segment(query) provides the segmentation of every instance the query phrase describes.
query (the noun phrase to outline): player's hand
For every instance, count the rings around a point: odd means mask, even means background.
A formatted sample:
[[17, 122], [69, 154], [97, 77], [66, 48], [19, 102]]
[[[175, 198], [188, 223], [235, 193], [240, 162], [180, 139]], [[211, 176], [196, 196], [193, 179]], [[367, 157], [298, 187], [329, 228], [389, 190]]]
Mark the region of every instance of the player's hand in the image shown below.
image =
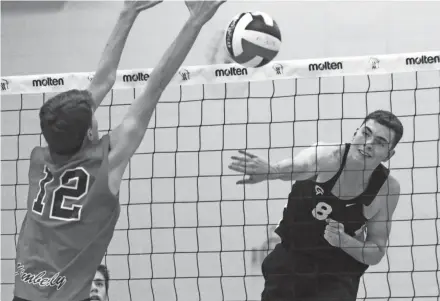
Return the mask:
[[216, 1], [209, 0], [201, 1], [185, 0], [185, 3], [190, 13], [190, 18], [198, 24], [203, 25], [211, 19], [215, 14], [218, 9], [222, 4], [226, 2], [226, 0], [214, 0]]
[[140, 12], [153, 7], [163, 2], [163, 0], [155, 1], [137, 1], [125, 0], [124, 3], [124, 9], [136, 12], [136, 13], [140, 13]]
[[344, 225], [331, 219], [327, 219], [327, 225], [324, 232], [324, 237], [329, 243], [331, 245], [335, 247], [340, 247], [344, 246], [345, 236], [347, 235], [345, 232]]
[[260, 182], [268, 178], [268, 174], [275, 170], [269, 165], [267, 161], [249, 152], [243, 150], [239, 150], [239, 153], [245, 156], [233, 156], [230, 158], [234, 161], [227, 167], [232, 170], [249, 176], [249, 178], [238, 181], [237, 184], [252, 184]]

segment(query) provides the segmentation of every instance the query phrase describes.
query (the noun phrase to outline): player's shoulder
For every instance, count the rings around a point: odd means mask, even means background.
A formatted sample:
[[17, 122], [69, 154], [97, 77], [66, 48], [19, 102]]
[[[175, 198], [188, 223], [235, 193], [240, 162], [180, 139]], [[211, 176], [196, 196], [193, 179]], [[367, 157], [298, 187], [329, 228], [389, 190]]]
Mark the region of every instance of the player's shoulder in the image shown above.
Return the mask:
[[92, 156], [91, 152], [92, 153], [97, 153], [95, 154], [99, 155], [108, 150], [110, 143], [109, 135], [108, 134], [104, 135], [98, 140], [92, 143], [87, 144], [80, 152], [82, 156]]
[[391, 174], [389, 174], [387, 178], [384, 182], [380, 190], [380, 195], [384, 195], [388, 196], [393, 195], [397, 195], [397, 197], [400, 193], [400, 184], [398, 180]]
[[332, 171], [335, 166], [339, 166], [341, 162], [345, 148], [345, 144], [325, 142], [321, 141], [316, 142], [310, 147], [315, 149], [314, 153], [315, 153], [319, 165], [329, 167]]
[[48, 147], [42, 146], [37, 146], [33, 148], [30, 154], [30, 158], [31, 162], [39, 161], [43, 161], [43, 162], [47, 160], [47, 155], [49, 152]]

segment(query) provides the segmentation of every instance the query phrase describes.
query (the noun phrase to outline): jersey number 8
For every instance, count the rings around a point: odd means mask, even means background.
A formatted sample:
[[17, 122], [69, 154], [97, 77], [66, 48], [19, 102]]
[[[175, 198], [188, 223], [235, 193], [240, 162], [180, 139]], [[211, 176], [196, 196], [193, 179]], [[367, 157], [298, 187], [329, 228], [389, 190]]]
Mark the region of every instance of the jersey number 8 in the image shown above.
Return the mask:
[[316, 206], [312, 211], [312, 215], [317, 219], [320, 220], [324, 220], [329, 216], [332, 211], [332, 207], [326, 203], [324, 202], [319, 202]]
[[[65, 200], [79, 200], [87, 194], [89, 185], [90, 176], [84, 168], [80, 167], [67, 170], [59, 177], [59, 184], [52, 194], [52, 199], [49, 217], [52, 219], [67, 221], [75, 221], [80, 220], [82, 207], [81, 205], [77, 205], [65, 206]], [[46, 203], [46, 199], [47, 185], [53, 181], [54, 177], [48, 168], [45, 166], [44, 171], [45, 177], [39, 181], [39, 192], [33, 203], [32, 211], [42, 216]]]

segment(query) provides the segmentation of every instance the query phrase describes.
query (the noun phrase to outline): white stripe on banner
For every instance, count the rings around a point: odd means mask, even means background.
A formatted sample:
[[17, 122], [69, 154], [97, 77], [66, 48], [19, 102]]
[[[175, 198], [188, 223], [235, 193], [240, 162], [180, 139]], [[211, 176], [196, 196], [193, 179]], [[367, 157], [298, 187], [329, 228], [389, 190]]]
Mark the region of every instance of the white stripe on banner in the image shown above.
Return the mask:
[[[170, 85], [193, 85], [223, 83], [233, 83], [284, 79], [313, 78], [343, 76], [360, 76], [425, 71], [437, 71], [440, 83], [440, 51], [435, 52], [407, 53], [384, 55], [349, 57], [339, 57], [305, 60], [283, 61], [275, 61], [259, 68], [249, 68], [236, 64], [182, 67], [173, 78]], [[67, 73], [65, 74], [51, 74], [2, 77], [1, 82], [2, 95], [12, 95], [42, 93], [57, 93], [73, 89], [82, 89], [87, 87], [93, 77], [93, 73]], [[149, 79], [152, 69], [141, 69], [139, 70], [121, 70], [117, 71], [117, 78], [113, 89], [131, 89], [144, 87]]]

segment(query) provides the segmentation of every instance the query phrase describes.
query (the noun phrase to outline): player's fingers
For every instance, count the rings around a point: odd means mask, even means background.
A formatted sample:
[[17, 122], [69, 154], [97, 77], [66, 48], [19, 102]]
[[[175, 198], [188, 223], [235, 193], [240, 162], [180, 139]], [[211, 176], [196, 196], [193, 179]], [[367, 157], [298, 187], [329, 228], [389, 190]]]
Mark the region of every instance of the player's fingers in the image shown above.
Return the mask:
[[254, 170], [256, 167], [257, 166], [255, 162], [249, 161], [236, 161], [232, 163], [238, 166], [240, 166], [244, 168], [248, 171]]
[[238, 150], [238, 152], [242, 154], [251, 158], [256, 158], [257, 156], [251, 153], [244, 150]]
[[245, 173], [246, 169], [243, 166], [236, 164], [233, 163], [228, 166], [228, 168], [234, 171], [242, 173]]
[[246, 158], [245, 157], [231, 156], [231, 159], [234, 160], [242, 162], [245, 162], [246, 160]]
[[239, 167], [246, 171], [252, 172], [255, 168], [256, 167], [254, 163], [250, 162], [242, 161], [236, 161], [231, 164], [238, 167]]
[[340, 223], [332, 219], [327, 219], [326, 221], [330, 226], [335, 228], [340, 229], [344, 227], [343, 224]]
[[337, 234], [338, 232], [339, 234], [339, 230], [338, 228], [333, 226], [327, 225], [325, 229], [325, 231], [326, 231]]
[[237, 185], [249, 184], [253, 184], [255, 182], [251, 177], [247, 179], [243, 179], [236, 182]]

